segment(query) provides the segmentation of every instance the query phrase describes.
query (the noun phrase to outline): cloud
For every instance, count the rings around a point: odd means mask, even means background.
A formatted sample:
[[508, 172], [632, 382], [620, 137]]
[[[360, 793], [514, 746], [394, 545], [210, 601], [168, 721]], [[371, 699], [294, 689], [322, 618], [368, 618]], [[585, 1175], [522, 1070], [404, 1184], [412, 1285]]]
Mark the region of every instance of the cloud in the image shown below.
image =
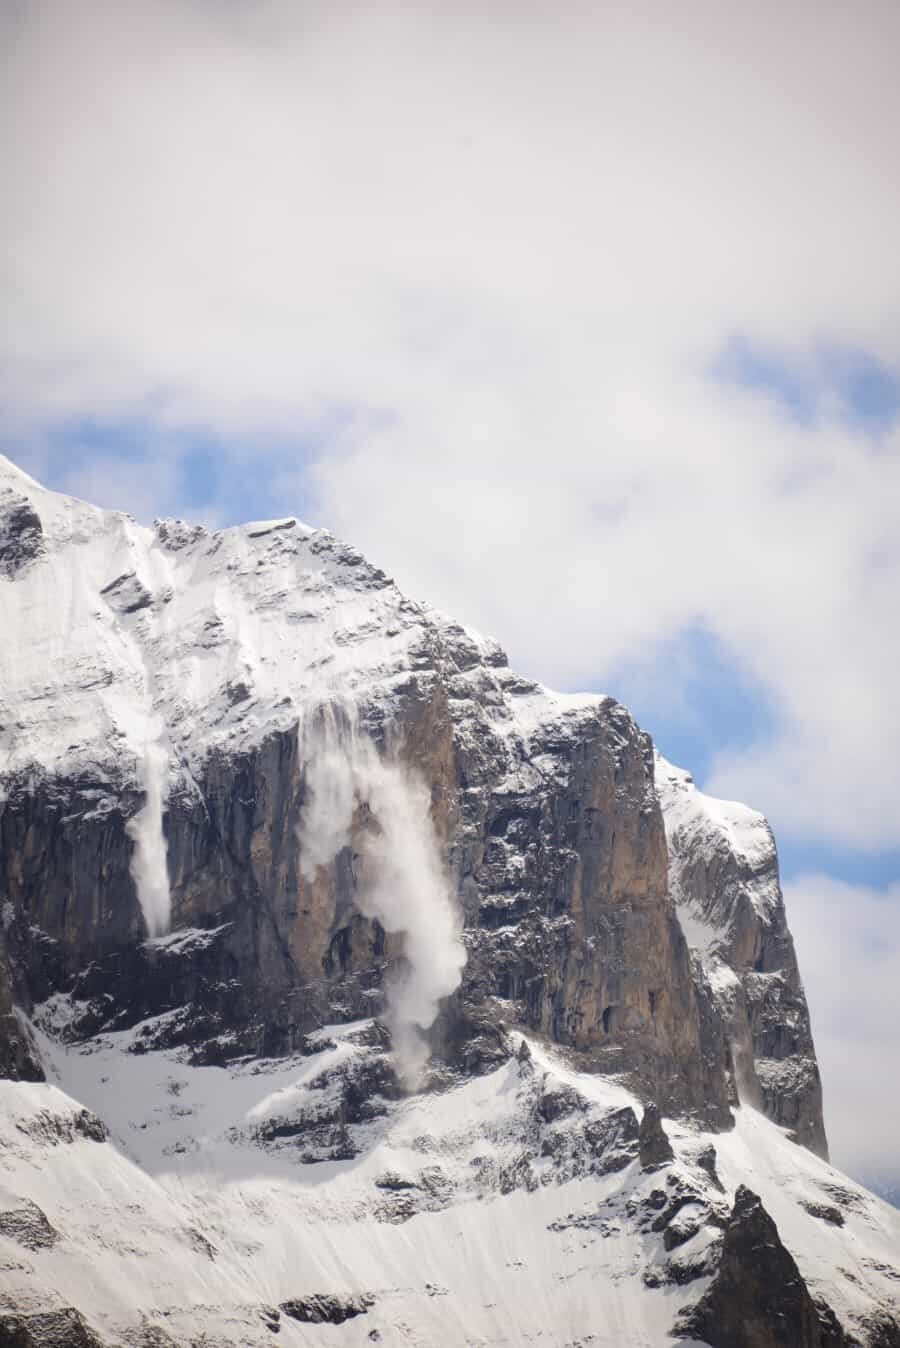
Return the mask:
[[900, 1158], [896, 1147], [900, 1115], [900, 1051], [895, 1030], [900, 1012], [900, 883], [884, 891], [841, 883], [824, 875], [809, 874], [785, 887], [785, 898], [811, 1010], [818, 1056], [823, 1076], [826, 1121], [832, 1158], [839, 1167], [885, 1185], [900, 1182]]
[[[682, 4], [601, 5], [524, 4], [328, 5], [280, 0], [137, 0], [69, 6], [35, 0], [3, 12], [11, 71], [0, 110], [9, 200], [0, 377], [10, 416], [26, 437], [60, 418], [144, 415], [165, 439], [195, 427], [231, 446], [222, 471], [235, 485], [255, 476], [253, 445], [295, 443], [297, 428], [330, 428], [309, 461], [266, 462], [284, 509], [314, 489], [318, 518], [355, 540], [410, 589], [502, 638], [517, 663], [551, 681], [611, 686], [638, 662], [664, 693], [684, 676], [672, 654], [685, 632], [703, 630], [767, 702], [769, 737], [720, 754], [711, 786], [766, 808], [779, 828], [872, 848], [898, 842], [900, 696], [897, 692], [900, 457], [889, 387], [900, 362], [900, 170], [892, 141], [900, 106], [892, 59], [900, 34], [900, 12], [875, 0], [854, 7]], [[872, 426], [846, 416], [848, 374], [816, 360], [823, 349], [857, 353], [863, 369], [887, 371], [886, 413]], [[736, 342], [766, 355], [775, 378], [722, 379], [716, 365]], [[774, 385], [799, 367], [816, 415], [798, 419]], [[150, 493], [131, 472], [117, 484], [124, 506], [144, 510]]]

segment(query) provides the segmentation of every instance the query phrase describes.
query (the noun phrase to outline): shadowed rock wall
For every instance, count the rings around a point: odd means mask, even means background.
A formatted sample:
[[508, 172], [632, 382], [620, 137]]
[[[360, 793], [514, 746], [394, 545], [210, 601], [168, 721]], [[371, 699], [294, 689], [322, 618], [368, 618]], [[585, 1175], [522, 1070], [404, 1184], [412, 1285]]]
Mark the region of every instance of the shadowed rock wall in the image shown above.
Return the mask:
[[[624, 1074], [666, 1110], [692, 1111], [719, 1125], [728, 1121], [724, 1063], [706, 1043], [686, 945], [667, 892], [665, 834], [653, 784], [652, 746], [624, 709], [608, 699], [537, 724], [530, 742], [499, 731], [471, 699], [457, 710], [440, 668], [412, 677], [389, 725], [403, 759], [431, 785], [433, 818], [465, 915], [469, 958], [456, 1008], [434, 1035], [435, 1046], [452, 1057], [472, 1013], [529, 1027], [579, 1051], [591, 1069]], [[190, 1042], [205, 1055], [290, 1051], [318, 1024], [380, 1012], [383, 973], [403, 944], [354, 910], [354, 848], [346, 848], [310, 882], [301, 875], [297, 824], [305, 797], [297, 731], [270, 736], [251, 753], [209, 755], [190, 777], [182, 776], [169, 798], [166, 826], [174, 928], [201, 928], [214, 936], [141, 945], [142, 919], [128, 865], [132, 846], [124, 825], [141, 801], [134, 791], [111, 792], [109, 782], [21, 782], [0, 807], [3, 885], [15, 915], [10, 924], [13, 984], [25, 1008], [57, 989], [70, 987], [85, 1004], [83, 1033], [188, 1006], [166, 1030], [170, 1042]], [[385, 740], [386, 717], [375, 703], [366, 722], [374, 739]]]

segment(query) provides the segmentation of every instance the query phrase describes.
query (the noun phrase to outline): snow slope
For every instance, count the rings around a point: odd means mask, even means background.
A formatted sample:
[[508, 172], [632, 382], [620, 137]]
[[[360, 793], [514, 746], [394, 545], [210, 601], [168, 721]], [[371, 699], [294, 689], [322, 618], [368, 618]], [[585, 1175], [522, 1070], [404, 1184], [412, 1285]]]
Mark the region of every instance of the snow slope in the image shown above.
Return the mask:
[[103, 510], [44, 489], [0, 455], [0, 499], [30, 501], [43, 525], [42, 547], [12, 578], [0, 576], [0, 623], [21, 639], [0, 643], [0, 776], [36, 766], [65, 775], [91, 763], [119, 776], [123, 764], [140, 780], [148, 744], [162, 744], [172, 773], [189, 771], [193, 756], [221, 746], [233, 751], [296, 723], [303, 702], [325, 687], [384, 691], [416, 666], [417, 652], [433, 628], [452, 630], [456, 639], [493, 663], [505, 663], [499, 648], [425, 606], [407, 599], [386, 576], [350, 547], [291, 518], [215, 531], [168, 520], [146, 529], [124, 514]]
[[[559, 1053], [531, 1041], [531, 1062], [512, 1060], [488, 1075], [394, 1103], [383, 1117], [357, 1130], [365, 1148], [355, 1159], [303, 1165], [295, 1141], [261, 1143], [258, 1128], [268, 1119], [285, 1117], [354, 1055], [365, 1055], [358, 1024], [327, 1027], [320, 1035], [321, 1050], [303, 1059], [222, 1068], [189, 1066], [177, 1053], [130, 1053], [141, 1029], [66, 1049], [42, 1035], [42, 1046], [56, 1085], [0, 1084], [4, 1209], [29, 1200], [39, 1206], [60, 1237], [50, 1248], [27, 1250], [0, 1235], [0, 1305], [75, 1304], [110, 1342], [133, 1341], [141, 1324], [159, 1326], [181, 1344], [204, 1332], [224, 1343], [269, 1343], [265, 1308], [315, 1293], [372, 1296], [368, 1312], [327, 1329], [281, 1317], [281, 1342], [439, 1345], [591, 1344], [593, 1348], [654, 1348], [666, 1342], [677, 1311], [700, 1296], [708, 1277], [666, 1283], [667, 1269], [699, 1263], [719, 1238], [716, 1226], [705, 1222], [672, 1255], [644, 1218], [657, 1212], [659, 1191], [683, 1182], [699, 1197], [680, 1212], [724, 1216], [739, 1182], [759, 1191], [807, 1280], [850, 1323], [896, 1302], [900, 1215], [794, 1144], [752, 1108], [739, 1111], [733, 1134], [711, 1136], [668, 1121], [677, 1159], [665, 1174], [641, 1171], [636, 1160], [607, 1175], [585, 1174], [560, 1161], [560, 1146], [543, 1146], [526, 1183], [507, 1183], [535, 1121], [535, 1101], [575, 1091], [581, 1104], [541, 1128], [575, 1148], [586, 1121], [637, 1103], [612, 1080], [574, 1072]], [[71, 1119], [85, 1103], [112, 1127], [109, 1141], [59, 1140], [50, 1121]], [[714, 1144], [723, 1193], [697, 1164], [698, 1154]], [[816, 1205], [841, 1210], [841, 1228], [809, 1212]], [[408, 1216], [410, 1195], [422, 1205]]]

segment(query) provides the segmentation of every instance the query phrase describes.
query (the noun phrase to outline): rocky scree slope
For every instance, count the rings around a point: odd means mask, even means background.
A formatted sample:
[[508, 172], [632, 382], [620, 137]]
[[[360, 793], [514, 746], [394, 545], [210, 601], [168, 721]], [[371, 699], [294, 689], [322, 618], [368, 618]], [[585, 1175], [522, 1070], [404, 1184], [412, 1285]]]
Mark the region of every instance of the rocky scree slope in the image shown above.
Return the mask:
[[[359, 1066], [323, 1076], [323, 1108], [234, 1130], [256, 1150], [289, 1151], [292, 1165], [351, 1165], [408, 1100], [383, 1029], [385, 988], [410, 964], [402, 930], [388, 930], [362, 903], [360, 857], [379, 822], [358, 799], [346, 838], [328, 865], [307, 866], [300, 821], [311, 800], [307, 728], [324, 705], [350, 706], [367, 741], [430, 792], [429, 821], [461, 912], [466, 956], [461, 982], [429, 1031], [432, 1063], [425, 1094], [506, 1072], [520, 1035], [561, 1048], [578, 1079], [613, 1081], [640, 1114], [642, 1101], [693, 1130], [729, 1130], [738, 1104], [754, 1106], [812, 1152], [826, 1156], [819, 1082], [804, 997], [779, 889], [774, 843], [760, 815], [701, 796], [686, 774], [655, 758], [650, 740], [612, 698], [556, 695], [511, 671], [499, 647], [402, 593], [383, 573], [329, 533], [286, 519], [213, 532], [171, 520], [143, 529], [128, 517], [48, 492], [0, 458], [0, 817], [0, 1068], [12, 1082], [39, 1081], [49, 1071], [106, 1115], [109, 1092], [60, 1066], [55, 1046], [64, 1041], [76, 1056], [125, 1043], [115, 1066], [149, 1054], [232, 1080], [254, 1061], [312, 1062], [323, 1025], [368, 1024]], [[851, 1309], [859, 1324], [885, 1308], [882, 1288]]]

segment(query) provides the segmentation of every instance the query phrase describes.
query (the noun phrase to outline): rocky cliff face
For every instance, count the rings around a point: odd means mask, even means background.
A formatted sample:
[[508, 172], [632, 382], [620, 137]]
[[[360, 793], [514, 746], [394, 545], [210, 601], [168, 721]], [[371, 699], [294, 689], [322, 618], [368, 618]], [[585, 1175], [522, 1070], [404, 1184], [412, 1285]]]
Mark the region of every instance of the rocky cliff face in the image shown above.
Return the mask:
[[[300, 825], [316, 794], [307, 728], [323, 704], [351, 707], [365, 741], [401, 780], [426, 784], [430, 826], [460, 915], [466, 960], [461, 982], [429, 1029], [433, 1084], [501, 1070], [522, 1034], [563, 1048], [577, 1071], [608, 1080], [688, 1127], [727, 1131], [739, 1102], [755, 1105], [820, 1156], [826, 1155], [820, 1090], [806, 1007], [778, 884], [774, 843], [759, 815], [700, 796], [684, 774], [655, 758], [650, 740], [612, 698], [559, 696], [513, 673], [499, 647], [400, 593], [389, 578], [331, 535], [289, 519], [216, 532], [169, 521], [144, 530], [129, 519], [49, 493], [0, 459], [0, 602], [3, 630], [15, 635], [0, 648], [0, 901], [4, 920], [0, 983], [0, 1069], [12, 1079], [40, 1074], [22, 1012], [73, 1046], [127, 1033], [135, 1052], [180, 1054], [179, 1061], [216, 1067], [310, 1054], [323, 1026], [367, 1022], [378, 1054], [386, 991], [414, 958], [402, 922], [391, 927], [364, 898], [366, 848], [385, 823], [359, 789], [345, 835], [325, 864], [309, 865], [310, 838]], [[262, 1142], [305, 1135], [308, 1156], [338, 1160], [358, 1154], [355, 1129], [403, 1094], [386, 1061], [344, 1084], [315, 1125], [276, 1124]]]
[[657, 758], [657, 783], [668, 835], [670, 893], [691, 946], [697, 980], [709, 989], [716, 1023], [724, 1028], [732, 1081], [741, 1094], [819, 1155], [827, 1156], [820, 1081], [806, 1002], [780, 889], [775, 844], [765, 818], [745, 806], [714, 800], [696, 790], [689, 775]]
[[[499, 648], [401, 594], [384, 575], [329, 535], [288, 520], [212, 534], [173, 522], [144, 531], [127, 519], [53, 496], [6, 468], [10, 485], [3, 549], [17, 564], [3, 591], [10, 623], [27, 637], [31, 660], [17, 651], [3, 682], [4, 797], [0, 810], [0, 874], [14, 994], [26, 1009], [54, 992], [78, 986], [92, 1028], [187, 1002], [184, 1036], [219, 1041], [209, 1052], [287, 1052], [325, 1020], [377, 1012], [384, 971], [403, 946], [358, 913], [351, 848], [311, 880], [304, 875], [298, 827], [307, 788], [301, 738], [304, 714], [321, 696], [352, 696], [371, 738], [383, 748], [389, 732], [401, 759], [430, 786], [434, 822], [464, 917], [468, 958], [462, 987], [435, 1034], [435, 1045], [453, 1054], [466, 1027], [488, 1018], [537, 1030], [579, 1052], [589, 1070], [620, 1073], [658, 1105], [727, 1127], [736, 1085], [732, 1049], [745, 1027], [724, 1014], [688, 947], [670, 890], [666, 839], [650, 740], [611, 698], [557, 696], [511, 673]], [[205, 946], [216, 973], [192, 987], [192, 967], [165, 975], [137, 949], [147, 931], [135, 880], [134, 823], [147, 804], [147, 748], [158, 744], [166, 756], [165, 814], [148, 824], [163, 831], [173, 927], [217, 932]], [[745, 903], [739, 939], [724, 953], [747, 984], [746, 969], [789, 953], [792, 980], [791, 1034], [772, 997], [757, 997], [748, 1077], [773, 1040], [789, 1058], [799, 1034], [811, 1054], [808, 1025], [782, 909], [761, 917]], [[779, 1118], [785, 1094], [769, 1079], [763, 1103]], [[821, 1113], [813, 1111], [803, 1139], [822, 1145]], [[720, 853], [703, 848], [695, 867], [717, 866]], [[738, 853], [725, 853], [723, 867], [739, 866]]]

